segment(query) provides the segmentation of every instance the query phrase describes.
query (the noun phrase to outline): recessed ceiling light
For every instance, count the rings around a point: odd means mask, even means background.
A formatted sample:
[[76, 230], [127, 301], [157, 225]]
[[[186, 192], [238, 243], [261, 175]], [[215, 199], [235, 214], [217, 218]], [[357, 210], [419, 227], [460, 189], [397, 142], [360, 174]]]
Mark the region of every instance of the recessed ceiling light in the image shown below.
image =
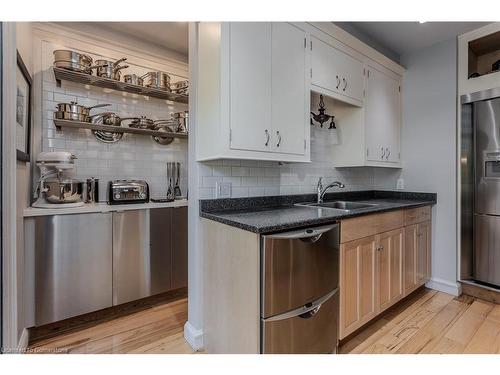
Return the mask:
[[419, 24], [423, 24], [427, 22], [428, 21], [418, 21]]

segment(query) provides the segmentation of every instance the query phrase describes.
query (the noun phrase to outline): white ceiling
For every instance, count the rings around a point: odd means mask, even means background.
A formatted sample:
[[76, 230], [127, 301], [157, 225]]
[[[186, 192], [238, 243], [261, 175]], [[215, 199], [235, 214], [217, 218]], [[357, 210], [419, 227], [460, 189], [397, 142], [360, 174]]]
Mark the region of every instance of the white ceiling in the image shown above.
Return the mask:
[[165, 48], [178, 53], [184, 56], [188, 55], [188, 22], [96, 22], [95, 24], [112, 31], [120, 33], [159, 47]]
[[375, 42], [392, 51], [401, 56], [407, 53], [425, 48], [464, 33], [488, 24], [487, 22], [427, 22], [423, 23], [413, 22], [342, 22], [364, 34]]

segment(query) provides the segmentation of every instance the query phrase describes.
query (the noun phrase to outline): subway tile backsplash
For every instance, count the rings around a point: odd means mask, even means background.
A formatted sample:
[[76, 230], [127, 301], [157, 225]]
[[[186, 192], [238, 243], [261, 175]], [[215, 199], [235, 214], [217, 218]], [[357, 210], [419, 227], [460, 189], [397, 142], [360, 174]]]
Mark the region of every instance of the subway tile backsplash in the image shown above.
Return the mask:
[[53, 114], [58, 103], [76, 101], [80, 104], [88, 106], [109, 102], [109, 107], [99, 108], [91, 111], [91, 115], [108, 111], [116, 112], [121, 118], [143, 115], [153, 119], [169, 118], [171, 112], [188, 110], [187, 105], [169, 102], [159, 99], [146, 97], [63, 81], [61, 87], [57, 86], [50, 66], [52, 59], [52, 48], [45, 44], [42, 48], [44, 67], [42, 78], [42, 151], [56, 151], [61, 150], [73, 152], [78, 158], [75, 162], [75, 177], [82, 180], [92, 176], [100, 178], [100, 200], [107, 200], [107, 182], [114, 179], [144, 179], [150, 184], [151, 197], [161, 197], [166, 195], [166, 162], [177, 161], [181, 163], [181, 191], [184, 196], [187, 192], [187, 140], [176, 139], [172, 144], [165, 146], [159, 145], [149, 136], [125, 134], [120, 142], [112, 144], [102, 143], [96, 139], [90, 130], [82, 129], [64, 129], [58, 132], [53, 123]]
[[[324, 185], [337, 180], [344, 182], [346, 190], [358, 190], [373, 189], [376, 185], [374, 168], [369, 167], [349, 168], [333, 168], [331, 153], [331, 130], [311, 127], [311, 163], [282, 163], [266, 161], [238, 160], [220, 160], [201, 163], [200, 171], [201, 175], [199, 189], [200, 199], [211, 199], [215, 198], [216, 181], [223, 181], [232, 183], [232, 197], [242, 197], [299, 194], [312, 193], [316, 192], [318, 178], [322, 176]], [[389, 176], [396, 172], [388, 171]]]

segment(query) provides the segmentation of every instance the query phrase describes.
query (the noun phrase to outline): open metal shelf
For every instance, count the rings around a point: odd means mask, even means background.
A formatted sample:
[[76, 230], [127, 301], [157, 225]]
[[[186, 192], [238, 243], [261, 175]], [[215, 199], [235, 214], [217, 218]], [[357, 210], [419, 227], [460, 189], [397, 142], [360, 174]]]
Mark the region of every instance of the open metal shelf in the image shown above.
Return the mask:
[[123, 133], [127, 133], [143, 135], [164, 137], [177, 138], [183, 139], [188, 138], [188, 134], [186, 133], [166, 132], [153, 130], [125, 127], [97, 124], [67, 120], [63, 120], [53, 119], [54, 123], [57, 129], [66, 128], [75, 128], [95, 130], [99, 130], [109, 132]]
[[70, 81], [109, 89], [152, 97], [171, 101], [184, 104], [188, 103], [188, 95], [181, 95], [155, 88], [144, 87], [110, 79], [73, 71], [61, 68], [53, 67], [54, 74], [56, 79], [59, 83], [62, 80]]

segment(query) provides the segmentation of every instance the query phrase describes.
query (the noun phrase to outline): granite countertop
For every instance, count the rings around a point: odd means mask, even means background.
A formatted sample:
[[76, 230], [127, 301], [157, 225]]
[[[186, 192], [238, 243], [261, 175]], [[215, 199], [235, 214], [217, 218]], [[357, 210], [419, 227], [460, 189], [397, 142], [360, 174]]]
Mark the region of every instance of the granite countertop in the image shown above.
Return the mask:
[[188, 206], [188, 199], [180, 199], [172, 202], [157, 203], [153, 202], [146, 203], [132, 204], [110, 205], [104, 202], [96, 203], [89, 203], [79, 207], [43, 208], [29, 207], [25, 209], [23, 213], [24, 217], [44, 216], [89, 213], [103, 213], [117, 211], [148, 209], [160, 208], [179, 207]]
[[331, 223], [348, 218], [406, 208], [411, 208], [435, 204], [437, 200], [436, 194], [430, 193], [421, 193], [382, 191], [365, 191], [361, 192], [330, 193], [326, 195], [325, 202], [336, 200], [345, 200], [373, 204], [372, 206], [351, 211], [345, 211], [327, 208], [297, 206], [296, 203], [315, 202], [315, 195], [302, 195], [214, 200], [200, 200], [200, 216], [209, 219], [256, 233], [262, 234]]

